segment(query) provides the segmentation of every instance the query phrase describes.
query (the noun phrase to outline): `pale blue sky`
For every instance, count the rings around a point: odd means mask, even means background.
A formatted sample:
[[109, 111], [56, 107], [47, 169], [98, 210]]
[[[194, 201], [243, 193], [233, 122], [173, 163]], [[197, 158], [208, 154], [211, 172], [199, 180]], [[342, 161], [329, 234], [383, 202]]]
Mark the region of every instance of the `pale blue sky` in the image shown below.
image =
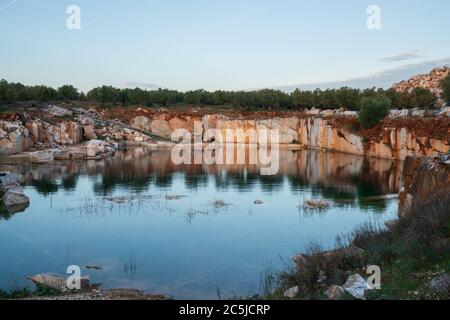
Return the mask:
[[[84, 91], [101, 84], [120, 86], [153, 85], [182, 90], [204, 88], [209, 90], [220, 89], [245, 89], [267, 87], [284, 87], [306, 84], [344, 82], [353, 78], [352, 86], [372, 84], [385, 86], [413, 72], [425, 71], [432, 66], [450, 62], [450, 0], [421, 1], [417, 0], [239, 0], [147, 0], [0, 0], [0, 78], [28, 84], [45, 84], [53, 86], [71, 83]], [[378, 31], [367, 30], [367, 7], [372, 4], [378, 5], [382, 11], [382, 29]], [[66, 28], [67, 8], [71, 3], [81, 7], [81, 31], [71, 31]]]

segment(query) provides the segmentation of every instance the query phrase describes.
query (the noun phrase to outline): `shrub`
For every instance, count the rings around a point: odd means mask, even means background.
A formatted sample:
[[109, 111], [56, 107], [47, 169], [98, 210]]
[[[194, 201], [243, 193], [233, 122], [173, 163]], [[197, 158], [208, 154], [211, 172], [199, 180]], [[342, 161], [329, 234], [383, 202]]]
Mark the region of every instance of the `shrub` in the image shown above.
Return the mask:
[[391, 105], [391, 101], [388, 97], [383, 95], [379, 95], [379, 96], [363, 98], [361, 104], [361, 109], [358, 120], [361, 126], [365, 128], [371, 128], [378, 124], [381, 120], [387, 116], [389, 109]]
[[412, 95], [413, 107], [417, 108], [426, 109], [432, 108], [436, 106], [437, 96], [428, 89], [422, 88], [416, 88], [412, 91]]
[[441, 86], [443, 90], [443, 97], [445, 101], [449, 106], [450, 104], [450, 76], [449, 74], [443, 81]]

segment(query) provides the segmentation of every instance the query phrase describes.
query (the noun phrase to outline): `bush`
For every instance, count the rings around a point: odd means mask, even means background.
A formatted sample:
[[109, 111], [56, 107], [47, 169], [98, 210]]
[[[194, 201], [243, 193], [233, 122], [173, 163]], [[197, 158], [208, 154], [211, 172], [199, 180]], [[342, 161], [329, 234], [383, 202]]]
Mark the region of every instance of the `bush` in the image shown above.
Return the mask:
[[428, 89], [422, 88], [414, 88], [412, 92], [412, 96], [413, 106], [414, 108], [427, 109], [435, 107], [437, 99], [437, 96]]
[[380, 96], [370, 97], [363, 98], [361, 104], [361, 109], [358, 120], [361, 126], [365, 128], [371, 128], [378, 124], [382, 119], [386, 117], [391, 105], [391, 100], [387, 96], [381, 95]]
[[449, 106], [450, 104], [450, 75], [446, 78], [444, 79], [441, 86], [443, 90], [443, 97], [445, 101]]

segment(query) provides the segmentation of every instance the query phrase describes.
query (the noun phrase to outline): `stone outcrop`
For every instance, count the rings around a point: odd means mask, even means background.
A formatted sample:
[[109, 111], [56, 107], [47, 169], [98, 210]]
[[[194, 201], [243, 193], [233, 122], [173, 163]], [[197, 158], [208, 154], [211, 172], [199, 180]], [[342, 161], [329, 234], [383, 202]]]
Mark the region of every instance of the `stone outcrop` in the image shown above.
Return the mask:
[[4, 156], [8, 155], [15, 154], [28, 150], [32, 146], [33, 142], [30, 136], [30, 133], [28, 129], [22, 125], [23, 124], [19, 121], [14, 122], [0, 121], [0, 156]]
[[394, 84], [393, 89], [399, 92], [412, 92], [416, 88], [423, 88], [428, 89], [439, 97], [442, 95], [442, 90], [440, 86], [441, 82], [450, 74], [450, 67], [446, 66], [445, 67], [433, 69], [429, 74], [419, 75], [415, 76], [410, 79]]
[[0, 175], [0, 195], [3, 202], [4, 207], [9, 213], [13, 213], [20, 212], [26, 209], [29, 205], [30, 201], [28, 197], [24, 194], [23, 189], [20, 184], [22, 180], [21, 176], [16, 174], [1, 172]]
[[435, 200], [439, 195], [450, 192], [450, 155], [443, 155], [443, 156], [432, 158], [411, 156], [406, 158], [404, 165], [403, 178], [404, 186], [400, 193], [399, 202], [399, 215], [403, 216], [407, 214], [411, 208], [424, 205]]
[[103, 158], [108, 157], [112, 155], [116, 152], [117, 147], [112, 144], [105, 141], [99, 140], [90, 140], [86, 145], [86, 152], [87, 158]]
[[82, 140], [82, 128], [79, 123], [74, 121], [66, 122], [64, 121], [56, 125], [52, 125], [42, 121], [38, 120], [31, 120], [25, 123], [25, 127], [29, 130], [31, 137], [33, 141], [49, 145], [49, 146], [64, 145], [71, 145], [80, 143]]

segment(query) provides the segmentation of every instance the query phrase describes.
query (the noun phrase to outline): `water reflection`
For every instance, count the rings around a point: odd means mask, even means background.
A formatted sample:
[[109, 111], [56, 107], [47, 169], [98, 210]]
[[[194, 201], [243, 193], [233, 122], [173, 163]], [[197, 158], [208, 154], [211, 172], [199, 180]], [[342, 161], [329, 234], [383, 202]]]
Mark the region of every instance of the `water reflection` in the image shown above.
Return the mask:
[[[5, 215], [0, 223], [0, 241], [3, 245], [0, 251], [0, 261], [9, 261], [0, 265], [0, 287], [8, 285], [8, 279], [12, 277], [23, 279], [28, 275], [46, 272], [64, 273], [67, 267], [67, 248], [70, 248], [70, 263], [81, 265], [102, 265], [104, 272], [101, 277], [89, 271], [95, 282], [103, 282], [105, 287], [128, 287], [185, 298], [215, 298], [218, 285], [226, 292], [244, 295], [251, 293], [249, 287], [258, 287], [259, 274], [266, 263], [278, 262], [280, 257], [287, 258], [301, 251], [305, 243], [318, 240], [326, 247], [333, 247], [336, 236], [372, 218], [383, 220], [392, 219], [396, 206], [395, 199], [383, 199], [375, 196], [399, 193], [402, 163], [385, 160], [365, 158], [346, 154], [315, 151], [280, 151], [280, 174], [273, 176], [261, 176], [258, 165], [173, 165], [169, 151], [148, 151], [136, 149], [122, 152], [113, 158], [100, 161], [59, 162], [49, 165], [1, 165], [0, 171], [11, 171], [24, 175], [26, 187], [24, 192], [31, 197], [30, 207], [24, 212], [13, 216]], [[334, 203], [328, 212], [305, 215], [298, 212], [302, 199], [329, 199]], [[255, 204], [255, 200], [262, 200], [263, 204]]]
[[402, 163], [388, 160], [361, 157], [346, 154], [316, 151], [299, 151], [281, 150], [280, 155], [280, 172], [273, 176], [261, 176], [258, 165], [176, 165], [171, 162], [170, 151], [147, 151], [137, 148], [122, 152], [114, 158], [98, 161], [86, 161], [58, 162], [53, 165], [1, 165], [0, 170], [9, 171], [22, 174], [25, 178], [26, 185], [34, 187], [39, 194], [46, 196], [56, 193], [61, 189], [70, 192], [75, 190], [79, 175], [92, 177], [95, 194], [101, 196], [109, 194], [119, 187], [131, 190], [136, 193], [144, 192], [151, 186], [170, 189], [173, 183], [173, 173], [182, 173], [186, 189], [196, 190], [207, 185], [211, 176], [217, 190], [230, 190], [247, 191], [252, 189], [256, 184], [260, 184], [265, 192], [271, 193], [281, 190], [286, 178], [292, 190], [300, 191], [310, 187], [314, 195], [331, 199], [358, 199], [375, 195], [399, 193]]
[[246, 164], [238, 165], [176, 165], [172, 163], [170, 151], [146, 151], [140, 148], [123, 151], [113, 158], [99, 161], [84, 161], [60, 162], [50, 165], [0, 165], [0, 171], [10, 171], [24, 175], [27, 186], [32, 186], [37, 192], [45, 197], [56, 193], [61, 189], [70, 193], [76, 189], [79, 176], [88, 176], [93, 182], [93, 190], [96, 196], [106, 196], [119, 188], [126, 189], [138, 194], [144, 192], [151, 187], [170, 190], [175, 173], [181, 173], [186, 189], [195, 191], [205, 187], [210, 183], [210, 177], [217, 191], [237, 190], [243, 192], [252, 190], [258, 183], [264, 192], [271, 194], [283, 190], [286, 179], [292, 191], [301, 191], [309, 188], [314, 197], [332, 199], [339, 205], [356, 205], [363, 209], [377, 208], [383, 211], [386, 207], [386, 201], [370, 201], [365, 199], [375, 195], [393, 194], [399, 192], [402, 163], [388, 160], [360, 157], [347, 154], [317, 151], [300, 151], [280, 150], [280, 172], [273, 176], [261, 176], [259, 166]]

